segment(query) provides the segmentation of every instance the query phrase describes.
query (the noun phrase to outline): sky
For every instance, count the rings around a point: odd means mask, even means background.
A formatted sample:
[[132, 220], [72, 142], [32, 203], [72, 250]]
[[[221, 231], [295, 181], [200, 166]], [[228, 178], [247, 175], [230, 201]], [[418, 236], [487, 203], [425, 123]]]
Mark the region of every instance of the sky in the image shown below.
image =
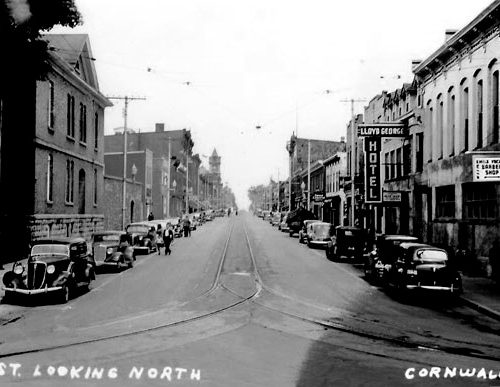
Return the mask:
[[[360, 0], [342, 1], [320, 0], [299, 1], [291, 0], [75, 0], [83, 18], [83, 24], [75, 29], [55, 28], [54, 33], [89, 33], [101, 91], [104, 95], [146, 97], [145, 101], [133, 101], [129, 104], [128, 127], [142, 131], [154, 131], [155, 123], [165, 123], [166, 130], [190, 129], [195, 143], [194, 148], [206, 165], [214, 147], [222, 158], [222, 179], [233, 189], [239, 208], [248, 206], [247, 190], [252, 185], [267, 184], [270, 178], [285, 180], [288, 176], [288, 156], [284, 146], [294, 131], [301, 137], [338, 141], [345, 135], [351, 109], [345, 99], [366, 99], [355, 105], [355, 113], [362, 113], [364, 105], [383, 90], [391, 91], [412, 80], [411, 60], [426, 58], [444, 43], [445, 29], [461, 29], [490, 4], [492, 0], [377, 0]], [[123, 126], [123, 103], [115, 100], [115, 106], [107, 109], [105, 117], [105, 134], [112, 134], [114, 128]]]

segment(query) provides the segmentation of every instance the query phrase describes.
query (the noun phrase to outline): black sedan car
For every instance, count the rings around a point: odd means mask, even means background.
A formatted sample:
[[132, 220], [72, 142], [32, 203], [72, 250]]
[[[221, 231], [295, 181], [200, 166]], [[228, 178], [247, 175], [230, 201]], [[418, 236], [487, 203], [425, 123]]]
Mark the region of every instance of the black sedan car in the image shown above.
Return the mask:
[[368, 244], [368, 235], [365, 229], [347, 226], [337, 226], [331, 238], [326, 247], [326, 255], [327, 259], [335, 261], [345, 257], [349, 259], [360, 260], [363, 258], [364, 254], [367, 250]]
[[85, 240], [81, 238], [53, 238], [49, 239], [42, 239], [35, 242], [31, 249], [30, 255], [26, 263], [15, 262], [11, 271], [6, 272], [3, 277], [5, 297], [8, 301], [17, 295], [32, 296], [43, 294], [52, 294], [57, 295], [59, 301], [64, 303], [68, 301], [73, 291], [80, 287], [89, 288], [91, 281], [95, 279], [94, 270]]
[[110, 230], [106, 231], [98, 232], [92, 234], [91, 242], [92, 248], [92, 255], [97, 266], [109, 266], [117, 269], [132, 268], [135, 258], [130, 235], [122, 231], [117, 231]]
[[384, 273], [384, 268], [385, 264], [390, 262], [395, 254], [398, 247], [401, 243], [410, 242], [418, 242], [418, 238], [413, 236], [392, 234], [393, 235], [379, 235], [373, 249], [365, 258], [364, 269], [365, 278], [370, 281], [374, 282], [378, 282], [381, 280]]
[[427, 290], [447, 292], [453, 295], [459, 295], [462, 291], [462, 284], [461, 275], [449, 261], [447, 252], [445, 250], [432, 246], [424, 244], [411, 242], [406, 242], [400, 244], [391, 258], [384, 266], [382, 280], [385, 285], [391, 285], [402, 291], [413, 290]]

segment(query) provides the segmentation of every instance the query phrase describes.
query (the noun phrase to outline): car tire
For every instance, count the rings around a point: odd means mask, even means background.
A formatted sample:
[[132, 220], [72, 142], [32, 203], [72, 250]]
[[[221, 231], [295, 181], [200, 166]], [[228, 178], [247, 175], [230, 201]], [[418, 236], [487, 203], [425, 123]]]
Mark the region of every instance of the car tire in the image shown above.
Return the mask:
[[130, 269], [134, 267], [133, 261], [129, 261], [128, 264], [128, 268]]
[[307, 239], [307, 245], [309, 248], [313, 248], [312, 247], [311, 243], [309, 239]]
[[289, 231], [289, 236], [292, 237], [293, 237], [293, 232], [291, 231]]
[[2, 304], [13, 304], [14, 302], [14, 294], [13, 296], [12, 292], [6, 292], [3, 297], [2, 300]]

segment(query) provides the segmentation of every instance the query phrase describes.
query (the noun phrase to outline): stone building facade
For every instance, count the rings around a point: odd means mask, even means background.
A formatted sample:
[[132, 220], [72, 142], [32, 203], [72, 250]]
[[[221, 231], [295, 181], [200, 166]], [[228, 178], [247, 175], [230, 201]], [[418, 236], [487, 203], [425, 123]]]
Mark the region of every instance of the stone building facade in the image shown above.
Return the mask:
[[9, 240], [14, 239], [25, 245], [41, 236], [81, 236], [88, 238], [91, 232], [103, 229], [102, 199], [103, 185], [103, 153], [104, 109], [112, 104], [100, 93], [88, 36], [83, 34], [66, 35], [43, 35], [50, 47], [49, 65], [50, 69], [44, 81], [21, 81], [17, 90], [2, 101], [2, 140], [0, 194], [1, 198], [2, 238]]

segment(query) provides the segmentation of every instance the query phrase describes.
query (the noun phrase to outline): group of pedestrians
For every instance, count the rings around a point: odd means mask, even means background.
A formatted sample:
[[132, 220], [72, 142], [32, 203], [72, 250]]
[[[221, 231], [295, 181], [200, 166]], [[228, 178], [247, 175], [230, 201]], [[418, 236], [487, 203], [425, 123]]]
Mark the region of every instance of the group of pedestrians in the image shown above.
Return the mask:
[[[155, 235], [150, 237], [150, 239], [155, 241], [156, 243], [158, 254], [159, 256], [161, 253], [161, 248], [164, 247], [164, 251], [165, 255], [170, 255], [172, 251], [171, 252], [171, 248], [170, 248], [174, 238], [174, 234], [173, 227], [171, 223], [167, 223], [165, 230], [162, 229], [161, 225], [159, 225]], [[150, 230], [154, 235], [154, 227]]]

